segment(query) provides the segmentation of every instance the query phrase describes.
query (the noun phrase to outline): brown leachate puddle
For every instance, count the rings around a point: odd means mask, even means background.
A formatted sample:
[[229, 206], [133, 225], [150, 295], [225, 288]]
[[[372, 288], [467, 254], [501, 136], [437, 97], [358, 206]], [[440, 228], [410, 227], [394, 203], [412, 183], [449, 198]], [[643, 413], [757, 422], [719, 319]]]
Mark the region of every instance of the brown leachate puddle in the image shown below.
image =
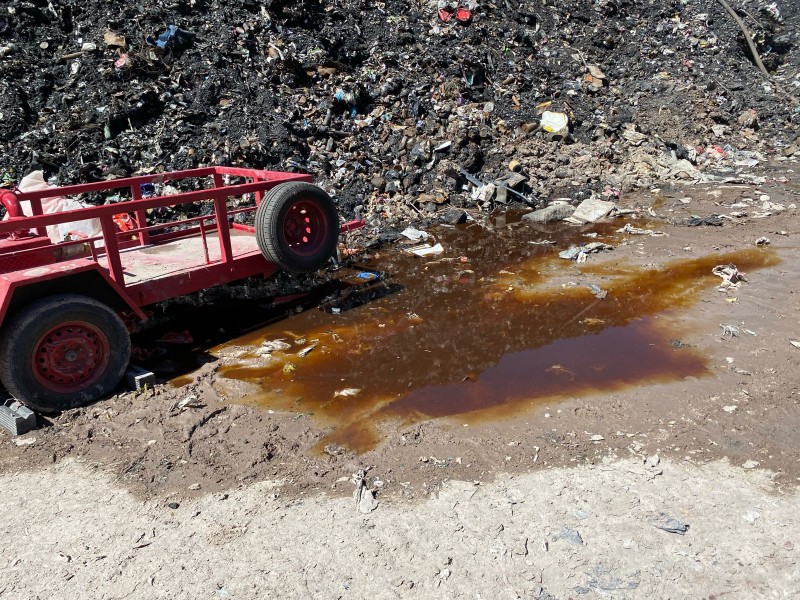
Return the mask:
[[[542, 232], [541, 237], [556, 241], [557, 247], [531, 244], [531, 230], [510, 229], [488, 234], [479, 227], [444, 232], [438, 236], [448, 250], [444, 259], [421, 259], [390, 250], [375, 258], [373, 266], [394, 274], [376, 287], [380, 298], [336, 315], [313, 309], [213, 350], [225, 356], [227, 349], [245, 347], [220, 372], [223, 377], [253, 382], [264, 390], [247, 401], [271, 409], [311, 413], [328, 432], [319, 445], [320, 449], [329, 443], [364, 451], [380, 443], [380, 424], [389, 420], [410, 423], [431, 418], [459, 416], [462, 421], [507, 416], [548, 399], [664, 382], [708, 373], [705, 356], [676, 342], [674, 333], [661, 324], [667, 316], [697, 300], [697, 292], [720, 283], [710, 272], [716, 264], [735, 263], [742, 272], [778, 264], [776, 253], [759, 247], [645, 268], [594, 259], [580, 266], [557, 257], [570, 241], [614, 243], [611, 227]], [[265, 341], [282, 339], [293, 345], [285, 351], [262, 357], [255, 351]], [[586, 285], [593, 282], [610, 293], [600, 301]], [[401, 290], [381, 298], [380, 286], [395, 285]], [[297, 354], [301, 349], [316, 345], [304, 358]], [[585, 232], [599, 232], [597, 239], [583, 239]], [[352, 298], [333, 303], [347, 309]]]

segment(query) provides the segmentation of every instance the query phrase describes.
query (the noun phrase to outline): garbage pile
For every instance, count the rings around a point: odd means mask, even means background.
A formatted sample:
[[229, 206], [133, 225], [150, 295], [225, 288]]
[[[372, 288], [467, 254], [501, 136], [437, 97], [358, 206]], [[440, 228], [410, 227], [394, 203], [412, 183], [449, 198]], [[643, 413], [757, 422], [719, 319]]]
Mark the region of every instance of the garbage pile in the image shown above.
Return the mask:
[[[790, 0], [732, 2], [747, 29], [742, 30], [719, 0], [662, 3], [625, 0], [498, 2], [311, 0], [194, 0], [159, 3], [123, 3], [30, 0], [8, 3], [0, 11], [0, 177], [10, 186], [37, 168], [64, 184], [215, 164], [310, 172], [336, 199], [343, 214], [364, 216], [375, 229], [444, 214], [455, 208], [518, 204], [540, 207], [557, 196], [579, 202], [602, 192], [616, 193], [665, 179], [702, 180], [709, 172], [735, 172], [774, 158], [794, 156], [798, 151], [800, 7]], [[743, 31], [747, 30], [770, 77], [761, 74]]]

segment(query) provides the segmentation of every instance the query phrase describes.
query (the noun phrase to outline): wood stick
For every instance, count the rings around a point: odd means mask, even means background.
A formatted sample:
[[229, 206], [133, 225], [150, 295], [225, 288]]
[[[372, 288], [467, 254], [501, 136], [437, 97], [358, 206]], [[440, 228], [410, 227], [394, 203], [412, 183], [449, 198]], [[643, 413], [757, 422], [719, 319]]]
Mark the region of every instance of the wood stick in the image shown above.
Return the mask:
[[718, 0], [718, 1], [735, 21], [744, 35], [756, 63], [761, 72], [767, 77], [769, 78], [770, 74], [764, 65], [750, 34], [743, 21], [728, 3], [726, 0]]

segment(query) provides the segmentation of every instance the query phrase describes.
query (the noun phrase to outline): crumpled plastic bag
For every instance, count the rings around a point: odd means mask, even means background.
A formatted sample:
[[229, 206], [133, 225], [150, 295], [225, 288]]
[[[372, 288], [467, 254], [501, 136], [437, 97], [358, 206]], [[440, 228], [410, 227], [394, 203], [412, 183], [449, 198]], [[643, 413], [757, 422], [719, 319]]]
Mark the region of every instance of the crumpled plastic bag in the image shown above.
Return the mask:
[[[101, 236], [102, 230], [99, 219], [90, 219], [82, 221], [63, 223], [46, 227], [47, 235], [54, 244], [68, 239], [73, 240]], [[83, 208], [89, 206], [74, 199], [61, 196], [57, 196], [42, 199], [42, 209], [45, 214], [49, 214]], [[20, 192], [30, 192], [56, 188], [44, 180], [43, 171], [39, 170], [26, 175], [20, 182], [18, 188]], [[32, 216], [30, 202], [22, 202], [22, 212], [27, 216]]]

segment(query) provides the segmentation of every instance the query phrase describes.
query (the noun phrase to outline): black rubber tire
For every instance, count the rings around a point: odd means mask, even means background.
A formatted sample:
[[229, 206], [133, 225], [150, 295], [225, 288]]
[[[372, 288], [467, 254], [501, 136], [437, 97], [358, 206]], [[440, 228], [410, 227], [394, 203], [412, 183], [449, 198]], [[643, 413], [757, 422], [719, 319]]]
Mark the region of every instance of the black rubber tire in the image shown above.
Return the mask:
[[[317, 186], [303, 182], [289, 182], [273, 187], [264, 197], [256, 212], [255, 225], [257, 242], [263, 257], [287, 271], [297, 273], [306, 273], [313, 272], [323, 267], [334, 254], [338, 243], [339, 223], [336, 207], [329, 195]], [[303, 242], [302, 234], [290, 231], [292, 225], [297, 225], [300, 216], [314, 224], [308, 240]]]
[[[130, 336], [122, 320], [109, 306], [89, 297], [76, 294], [59, 294], [40, 299], [16, 313], [3, 324], [0, 334], [0, 380], [13, 396], [34, 410], [44, 413], [56, 412], [85, 405], [111, 393], [122, 379], [129, 362], [131, 350]], [[45, 335], [63, 325], [66, 336], [75, 327], [90, 331], [88, 343], [103, 346], [100, 355], [104, 357], [100, 365], [91, 367], [88, 374], [69, 385], [53, 381], [48, 385], [41, 381], [43, 369], [34, 367], [33, 356], [39, 352], [47, 353], [46, 342], [52, 346], [51, 355], [56, 356], [63, 351], [52, 345], [52, 338], [44, 339]], [[80, 351], [71, 355], [85, 358], [85, 354]], [[70, 363], [61, 360], [59, 364], [71, 367]], [[67, 385], [63, 391], [52, 388]]]

